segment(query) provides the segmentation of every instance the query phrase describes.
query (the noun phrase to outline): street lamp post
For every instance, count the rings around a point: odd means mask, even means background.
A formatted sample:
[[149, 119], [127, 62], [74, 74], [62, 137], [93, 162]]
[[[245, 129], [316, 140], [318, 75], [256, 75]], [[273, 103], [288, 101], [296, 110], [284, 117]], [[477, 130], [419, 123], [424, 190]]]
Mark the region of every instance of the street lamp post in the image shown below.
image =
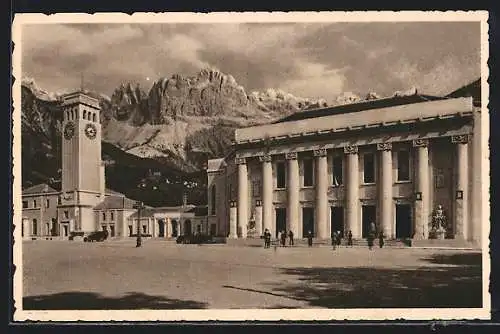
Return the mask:
[[143, 203], [139, 201], [137, 201], [134, 206], [134, 208], [138, 210], [138, 216], [137, 214], [138, 219], [137, 228], [137, 232], [136, 247], [141, 247], [142, 245], [142, 235], [140, 227], [141, 223], [140, 221], [141, 217], [141, 211], [144, 207]]

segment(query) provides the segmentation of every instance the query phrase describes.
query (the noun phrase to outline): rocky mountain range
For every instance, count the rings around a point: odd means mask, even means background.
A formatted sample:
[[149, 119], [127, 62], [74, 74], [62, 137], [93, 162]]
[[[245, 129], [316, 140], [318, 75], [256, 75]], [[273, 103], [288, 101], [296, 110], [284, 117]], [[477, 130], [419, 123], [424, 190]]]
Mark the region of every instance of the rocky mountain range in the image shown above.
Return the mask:
[[[204, 179], [199, 172], [203, 162], [208, 158], [223, 156], [229, 152], [234, 130], [239, 127], [266, 123], [304, 109], [326, 106], [325, 101], [296, 97], [280, 90], [269, 89], [263, 92], [252, 92], [247, 94], [244, 88], [238, 84], [232, 76], [213, 69], [204, 69], [194, 76], [186, 77], [177, 74], [157, 80], [147, 93], [140, 86], [130, 83], [123, 84], [116, 88], [110, 97], [99, 93], [86, 91], [100, 101], [103, 136], [103, 159], [106, 163], [107, 185], [132, 197], [148, 198], [147, 203], [160, 205], [179, 204], [181, 188], [191, 188], [190, 192], [194, 194], [191, 203], [204, 203], [203, 183]], [[59, 104], [61, 94], [47, 92], [38, 86], [34, 80], [25, 78], [22, 82], [22, 146], [23, 186], [47, 181], [56, 187], [60, 179], [61, 110]], [[162, 202], [165, 192], [174, 194], [171, 204]], [[148, 194], [150, 188], [158, 191]], [[129, 187], [140, 183], [141, 187]]]

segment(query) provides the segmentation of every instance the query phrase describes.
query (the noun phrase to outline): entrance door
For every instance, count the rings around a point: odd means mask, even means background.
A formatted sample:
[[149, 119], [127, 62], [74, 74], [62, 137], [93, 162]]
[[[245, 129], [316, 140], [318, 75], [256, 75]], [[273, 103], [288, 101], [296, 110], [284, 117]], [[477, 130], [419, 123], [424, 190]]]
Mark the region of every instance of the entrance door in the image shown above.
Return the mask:
[[396, 238], [412, 238], [412, 209], [410, 204], [397, 204], [396, 207]]
[[305, 238], [308, 236], [308, 232], [310, 231], [314, 237], [315, 233], [314, 228], [314, 208], [308, 207], [303, 207], [302, 210], [303, 237]]
[[367, 238], [370, 230], [370, 225], [373, 221], [374, 224], [376, 220], [376, 206], [374, 205], [363, 205], [362, 208], [362, 238]]
[[189, 219], [185, 221], [185, 230], [184, 235], [191, 235], [192, 233], [192, 229], [191, 222]]
[[172, 237], [177, 237], [179, 232], [178, 231], [178, 224], [176, 220], [172, 220], [171, 224], [172, 226]]
[[165, 222], [162, 220], [158, 220], [158, 229], [159, 233], [158, 236], [161, 237], [165, 237]]
[[115, 227], [114, 225], [110, 225], [110, 237], [114, 237], [115, 235]]
[[276, 237], [277, 239], [279, 231], [283, 231], [286, 230], [286, 208], [277, 208], [275, 209], [276, 221], [276, 232], [275, 230]]
[[64, 237], [67, 237], [69, 234], [69, 226], [66, 224], [63, 225]]
[[331, 207], [331, 233], [333, 236], [333, 232], [340, 231], [340, 234], [343, 239], [344, 235], [344, 208], [342, 207]]
[[131, 225], [128, 226], [129, 232], [129, 236], [132, 236], [133, 232], [133, 226]]
[[216, 232], [216, 224], [211, 224], [210, 227], [210, 234], [211, 236], [215, 236]]

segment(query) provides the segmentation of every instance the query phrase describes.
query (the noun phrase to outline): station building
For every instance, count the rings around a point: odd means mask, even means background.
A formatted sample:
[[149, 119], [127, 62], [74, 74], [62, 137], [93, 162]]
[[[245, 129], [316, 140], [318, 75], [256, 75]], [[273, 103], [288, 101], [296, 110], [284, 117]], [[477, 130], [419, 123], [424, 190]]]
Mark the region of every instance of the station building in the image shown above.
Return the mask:
[[231, 238], [247, 238], [260, 237], [266, 228], [275, 236], [280, 231], [292, 231], [297, 238], [305, 237], [310, 230], [316, 239], [329, 239], [333, 231], [339, 231], [344, 235], [351, 230], [354, 239], [366, 238], [371, 222], [390, 239], [429, 239], [433, 213], [438, 206], [442, 207], [447, 223], [446, 237], [478, 243], [481, 239], [482, 183], [481, 167], [487, 154], [481, 146], [481, 130], [480, 79], [446, 96], [430, 96], [417, 93], [364, 101], [352, 104], [302, 111], [269, 124], [235, 130], [234, 150], [227, 157], [208, 161], [208, 222], [218, 227], [220, 233]]
[[77, 232], [86, 234], [105, 229], [109, 232], [109, 237], [127, 237], [136, 236], [138, 223], [141, 234], [153, 237], [174, 238], [179, 235], [199, 232], [208, 233], [215, 231], [215, 227], [209, 227], [206, 218], [206, 207], [196, 207], [185, 203], [178, 207], [166, 207], [154, 208], [147, 206], [141, 211], [140, 223], [134, 200], [128, 198], [123, 194], [105, 188], [105, 170], [101, 158], [101, 139], [100, 108], [98, 100], [80, 91], [63, 96], [62, 103], [62, 179], [61, 190], [57, 190], [46, 184], [35, 185], [22, 191], [22, 213], [21, 234], [24, 239], [66, 239]]

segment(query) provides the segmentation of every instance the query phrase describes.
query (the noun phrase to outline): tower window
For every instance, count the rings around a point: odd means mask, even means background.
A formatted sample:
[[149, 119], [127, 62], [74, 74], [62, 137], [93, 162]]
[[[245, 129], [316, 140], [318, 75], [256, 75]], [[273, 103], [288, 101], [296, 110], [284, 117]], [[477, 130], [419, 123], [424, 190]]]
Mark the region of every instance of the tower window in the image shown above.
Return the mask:
[[311, 159], [305, 159], [303, 160], [304, 176], [304, 180], [303, 184], [305, 187], [312, 186], [313, 186], [313, 160]]
[[110, 217], [111, 221], [114, 221], [114, 212], [110, 212]]
[[65, 210], [67, 211], [64, 211], [64, 218], [67, 219], [69, 218], [69, 211]]
[[409, 169], [410, 163], [410, 156], [409, 151], [403, 150], [397, 152], [397, 177], [398, 181], [409, 181], [410, 179], [410, 173]]
[[214, 184], [211, 188], [211, 210], [210, 214], [213, 215], [217, 214], [216, 213], [216, 187]]
[[48, 199], [46, 199], [46, 208], [49, 208], [50, 206], [50, 200]]
[[281, 161], [276, 163], [276, 172], [277, 184], [277, 188], [281, 189], [285, 188], [286, 184], [286, 180], [285, 163]]
[[104, 212], [102, 212], [102, 220], [104, 220], [105, 222], [106, 218], [106, 213]]
[[365, 153], [363, 157], [363, 167], [364, 165], [363, 174], [363, 179], [364, 183], [374, 183], [375, 181], [375, 157], [373, 153]]
[[33, 200], [33, 207], [36, 208], [37, 206], [37, 201], [35, 200]]
[[32, 234], [36, 236], [37, 234], [37, 219], [33, 219], [32, 224]]
[[343, 184], [343, 161], [342, 156], [335, 156], [332, 161], [333, 181], [333, 185], [335, 186], [339, 186]]
[[87, 112], [85, 109], [83, 112], [83, 119], [87, 119]]
[[96, 122], [96, 114], [94, 113], [93, 112], [92, 117], [93, 122]]

